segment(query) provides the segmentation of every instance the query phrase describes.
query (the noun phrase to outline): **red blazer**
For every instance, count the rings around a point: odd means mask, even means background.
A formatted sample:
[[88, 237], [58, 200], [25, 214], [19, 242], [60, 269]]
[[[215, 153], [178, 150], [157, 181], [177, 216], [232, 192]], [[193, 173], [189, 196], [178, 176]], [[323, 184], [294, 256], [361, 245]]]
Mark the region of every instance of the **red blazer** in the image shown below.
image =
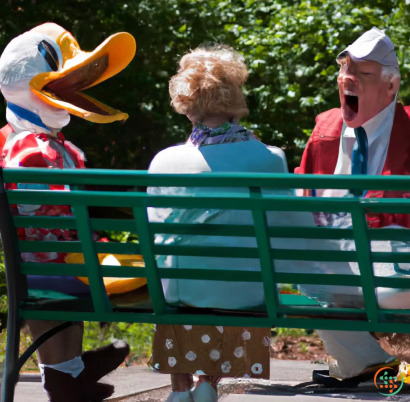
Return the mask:
[[[295, 169], [295, 173], [302, 174], [333, 174], [336, 166], [339, 151], [340, 139], [343, 123], [342, 114], [341, 109], [332, 109], [317, 116], [316, 121], [316, 125], [308, 142], [302, 157], [301, 166]], [[400, 103], [397, 103], [395, 113], [389, 146], [385, 164], [383, 168], [382, 175], [410, 175], [410, 106], [403, 107]], [[410, 215], [406, 214], [368, 214], [367, 218], [370, 227], [377, 228], [395, 224], [410, 228]], [[386, 191], [368, 191], [365, 198], [410, 198], [410, 188], [408, 192]]]

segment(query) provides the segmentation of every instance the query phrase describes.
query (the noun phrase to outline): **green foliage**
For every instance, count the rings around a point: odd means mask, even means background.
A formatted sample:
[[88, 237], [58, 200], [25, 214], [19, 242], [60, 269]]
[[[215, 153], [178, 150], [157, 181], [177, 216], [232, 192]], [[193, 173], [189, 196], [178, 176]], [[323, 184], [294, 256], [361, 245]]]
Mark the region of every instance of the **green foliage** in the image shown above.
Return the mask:
[[299, 344], [301, 348], [301, 352], [303, 353], [307, 353], [308, 351], [308, 347], [307, 347], [308, 345], [304, 342], [300, 342]]
[[276, 336], [281, 337], [289, 336], [294, 337], [298, 337], [305, 336], [309, 335], [310, 331], [309, 332], [305, 329], [285, 328], [275, 328]]
[[127, 342], [131, 348], [131, 353], [128, 359], [129, 364], [136, 361], [141, 358], [149, 357], [151, 353], [153, 335], [154, 331], [154, 325], [150, 324], [140, 324], [118, 323], [108, 324], [100, 326], [99, 323], [86, 322], [85, 326], [83, 344], [84, 350], [91, 350], [102, 346], [119, 339]]
[[[7, 329], [4, 329], [0, 334], [0, 368], [4, 364], [5, 360], [6, 349], [7, 341]], [[20, 355], [31, 345], [32, 341], [31, 337], [24, 331], [21, 331], [20, 336]], [[38, 371], [38, 361], [36, 355], [32, 355], [23, 367], [23, 371]]]
[[[315, 0], [298, 2], [286, 0], [126, 0], [122, 2], [103, 0], [96, 2], [73, 0], [68, 2], [16, 0], [3, 3], [0, 18], [0, 51], [13, 37], [45, 21], [53, 21], [72, 31], [84, 49], [91, 50], [109, 35], [119, 31], [127, 31], [135, 36], [138, 46], [136, 58], [124, 72], [91, 90], [92, 96], [131, 115], [125, 124], [96, 125], [73, 117], [70, 125], [64, 130], [66, 137], [86, 152], [90, 167], [146, 169], [155, 154], [163, 148], [185, 140], [190, 130], [190, 125], [186, 118], [175, 113], [171, 109], [167, 87], [169, 78], [176, 72], [178, 59], [188, 50], [208, 41], [228, 43], [243, 53], [251, 70], [246, 89], [251, 113], [246, 122], [264, 142], [282, 147], [286, 152], [291, 169], [298, 165], [303, 148], [314, 125], [315, 115], [339, 104], [336, 82], [337, 68], [334, 57], [364, 31], [375, 25], [386, 30], [395, 44], [401, 65], [403, 79], [401, 97], [404, 102], [410, 101], [408, 74], [410, 69], [409, 40], [410, 7], [402, 0], [356, 0], [352, 2], [337, 0]], [[4, 123], [5, 111], [0, 109], [0, 123]]]
[[108, 231], [104, 231], [103, 233], [102, 231], [102, 236], [107, 237], [110, 241], [117, 242], [127, 243], [132, 242], [134, 243], [138, 242], [138, 237], [136, 234], [129, 232], [124, 232]]

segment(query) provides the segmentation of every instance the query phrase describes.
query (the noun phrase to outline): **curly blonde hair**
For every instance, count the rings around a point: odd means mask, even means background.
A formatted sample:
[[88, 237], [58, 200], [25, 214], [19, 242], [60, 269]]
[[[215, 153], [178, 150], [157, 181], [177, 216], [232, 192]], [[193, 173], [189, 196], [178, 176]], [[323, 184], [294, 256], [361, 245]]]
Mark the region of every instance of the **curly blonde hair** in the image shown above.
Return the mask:
[[243, 93], [241, 88], [248, 78], [248, 71], [243, 56], [230, 47], [222, 45], [218, 45], [210, 47], [199, 47], [183, 56], [180, 61], [178, 73], [169, 80], [169, 91], [171, 98], [171, 103], [177, 113], [193, 116], [199, 122], [203, 116], [215, 113], [226, 113], [232, 117], [239, 118], [249, 113]]

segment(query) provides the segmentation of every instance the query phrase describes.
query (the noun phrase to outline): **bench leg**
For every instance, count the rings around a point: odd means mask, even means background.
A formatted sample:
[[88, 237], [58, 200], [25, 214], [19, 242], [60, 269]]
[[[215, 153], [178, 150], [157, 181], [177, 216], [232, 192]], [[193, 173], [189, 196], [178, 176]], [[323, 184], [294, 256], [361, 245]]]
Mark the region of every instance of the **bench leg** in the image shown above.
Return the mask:
[[20, 324], [17, 320], [12, 318], [9, 313], [9, 318], [7, 332], [7, 340], [5, 362], [4, 371], [1, 389], [1, 402], [13, 402], [15, 387], [18, 380], [19, 372], [19, 365], [18, 363], [20, 339]]

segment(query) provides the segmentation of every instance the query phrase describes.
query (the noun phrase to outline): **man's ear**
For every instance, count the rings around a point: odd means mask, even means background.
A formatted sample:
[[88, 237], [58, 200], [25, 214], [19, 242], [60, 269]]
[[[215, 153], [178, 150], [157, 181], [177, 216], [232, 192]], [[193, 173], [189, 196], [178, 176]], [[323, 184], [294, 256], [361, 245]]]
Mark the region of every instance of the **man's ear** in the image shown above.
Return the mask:
[[390, 81], [389, 90], [389, 95], [394, 95], [398, 92], [400, 85], [400, 79], [399, 77], [395, 77]]

